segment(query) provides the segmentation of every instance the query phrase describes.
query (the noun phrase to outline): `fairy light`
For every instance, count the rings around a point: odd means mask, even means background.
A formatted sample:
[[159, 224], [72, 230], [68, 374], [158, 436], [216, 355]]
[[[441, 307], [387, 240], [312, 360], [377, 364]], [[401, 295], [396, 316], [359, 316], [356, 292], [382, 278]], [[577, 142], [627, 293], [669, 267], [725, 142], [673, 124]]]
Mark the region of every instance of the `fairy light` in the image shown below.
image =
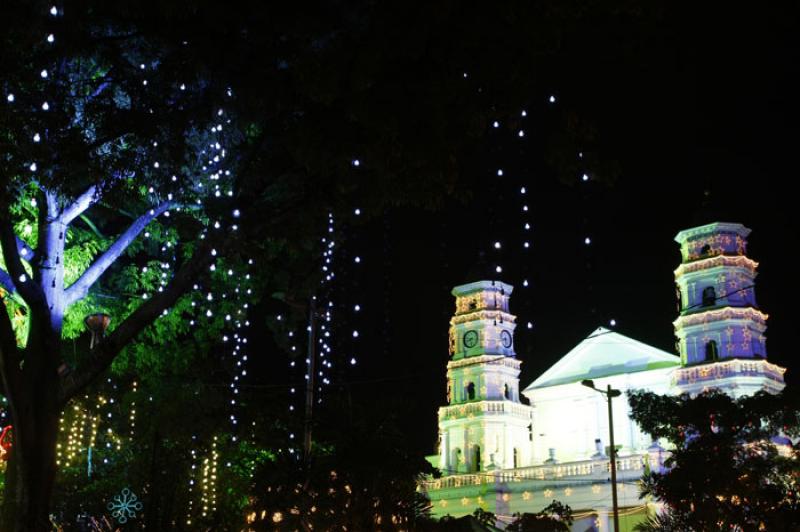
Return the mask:
[[135, 435], [136, 419], [136, 404], [137, 388], [138, 384], [137, 381], [133, 381], [132, 386], [132, 398], [130, 406], [129, 418], [130, 432], [130, 439], [132, 443]]
[[[246, 376], [248, 315], [249, 301], [253, 293], [247, 268], [227, 261], [224, 252], [214, 250], [214, 261], [209, 268], [213, 282], [215, 272], [229, 279], [225, 292], [206, 288], [209, 297], [201, 303], [192, 293], [192, 316], [188, 321], [193, 327], [212, 319], [223, 321], [226, 333], [233, 341], [227, 343], [234, 370], [231, 381], [231, 423], [237, 425], [236, 414], [238, 387]], [[179, 205], [196, 204], [202, 207], [209, 206], [211, 202], [234, 197], [234, 177], [226, 161], [225, 133], [231, 121], [223, 109], [217, 109], [202, 134], [210, 140], [201, 152], [202, 170], [180, 178], [188, 184], [182, 188], [148, 187], [148, 197], [154, 201], [164, 197]], [[108, 402], [100, 396], [95, 404], [85, 397], [66, 408], [59, 420], [59, 433], [62, 437], [55, 448], [59, 467], [71, 467], [84, 449], [89, 452], [99, 444], [110, 450], [120, 450], [123, 444], [124, 427], [115, 432], [111, 426], [103, 426], [104, 421], [110, 424], [113, 420], [112, 412], [104, 410]], [[155, 283], [133, 297], [147, 300], [154, 291], [163, 292], [174, 276], [176, 264], [175, 250], [177, 232], [171, 224], [171, 214], [181, 211], [181, 206], [166, 211], [151, 223], [161, 230], [144, 232], [144, 239], [153, 236], [159, 241], [153, 258], [158, 260], [158, 269], [153, 262], [141, 269], [142, 278]], [[159, 142], [153, 139], [152, 152], [147, 167], [149, 172], [163, 172], [174, 186], [179, 180], [168, 160], [158, 157]], [[135, 380], [132, 384], [132, 397], [127, 414], [129, 428], [127, 441], [134, 441], [136, 429], [138, 384]], [[231, 206], [226, 216], [210, 221], [210, 228], [236, 231], [238, 225], [228, 223], [231, 217], [238, 220], [242, 215], [241, 209]], [[207, 471], [211, 486], [215, 486], [218, 454], [215, 438]], [[33, 100], [44, 111], [65, 109], [59, 103], [43, 99]], [[58, 70], [50, 66], [38, 69], [38, 77], [44, 81], [56, 76]], [[26, 167], [32, 172], [48, 172], [44, 159], [37, 162], [27, 162]], [[151, 74], [158, 61], [144, 61], [138, 65], [142, 74]], [[27, 135], [28, 142], [39, 143], [47, 139], [47, 131]], [[55, 44], [56, 34], [48, 33], [41, 36], [47, 43]], [[216, 495], [213, 489], [208, 502], [212, 511], [216, 510]], [[5, 99], [11, 105], [17, 100], [13, 92], [7, 92]], [[209, 308], [210, 304], [223, 304], [227, 307], [219, 312]], [[142, 78], [140, 83], [149, 90], [158, 83], [148, 83], [148, 79]], [[55, 5], [48, 11], [53, 17], [62, 14]], [[187, 524], [191, 524], [193, 512], [190, 505], [187, 515]], [[171, 85], [185, 91], [185, 83]], [[27, 277], [23, 274], [18, 281], [27, 282]], [[193, 471], [197, 454], [193, 449]], [[360, 166], [360, 160], [354, 159], [353, 166]], [[195, 293], [203, 290], [203, 286], [196, 286]], [[168, 315], [171, 309], [166, 309], [162, 315]], [[36, 201], [32, 198], [31, 206], [36, 207]], [[233, 96], [229, 88], [226, 95]]]

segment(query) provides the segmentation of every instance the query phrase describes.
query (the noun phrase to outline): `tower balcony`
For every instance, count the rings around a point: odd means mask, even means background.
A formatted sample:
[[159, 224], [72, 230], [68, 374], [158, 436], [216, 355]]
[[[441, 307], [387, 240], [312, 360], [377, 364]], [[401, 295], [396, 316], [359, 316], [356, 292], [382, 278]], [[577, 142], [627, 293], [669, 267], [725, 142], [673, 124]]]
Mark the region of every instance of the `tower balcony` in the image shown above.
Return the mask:
[[673, 374], [672, 381], [673, 386], [685, 389], [701, 387], [707, 382], [710, 388], [712, 384], [719, 384], [729, 379], [736, 379], [761, 380], [767, 383], [771, 383], [779, 389], [783, 387], [784, 380], [783, 376], [786, 369], [771, 363], [763, 359], [732, 359], [729, 360], [676, 369]]
[[510, 401], [488, 401], [485, 400], [468, 403], [441, 407], [439, 410], [439, 422], [453, 419], [472, 418], [480, 416], [510, 415], [521, 418], [530, 419], [531, 407], [523, 404]]

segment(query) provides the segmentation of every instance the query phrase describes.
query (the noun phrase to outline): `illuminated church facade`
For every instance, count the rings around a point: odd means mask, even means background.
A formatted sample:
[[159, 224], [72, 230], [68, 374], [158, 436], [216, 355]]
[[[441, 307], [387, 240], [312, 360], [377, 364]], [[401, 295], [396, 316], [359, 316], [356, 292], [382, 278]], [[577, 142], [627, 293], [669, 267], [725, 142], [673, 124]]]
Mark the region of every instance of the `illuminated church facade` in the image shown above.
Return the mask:
[[649, 508], [638, 497], [637, 481], [646, 470], [662, 469], [667, 453], [662, 442], [654, 441], [630, 419], [625, 391], [642, 388], [659, 394], [698, 393], [715, 387], [737, 397], [761, 390], [777, 393], [783, 388], [784, 369], [767, 361], [765, 343], [766, 315], [757, 308], [754, 285], [757, 263], [746, 256], [748, 229], [737, 223], [714, 223], [682, 231], [675, 237], [681, 248], [682, 262], [675, 271], [679, 312], [674, 324], [678, 356], [600, 327], [526, 387], [519, 386], [520, 364], [514, 349], [515, 318], [508, 305], [514, 287], [498, 281], [480, 281], [453, 288], [457, 306], [449, 327], [450, 359], [447, 366], [447, 404], [439, 408], [439, 449], [429, 460], [442, 472], [441, 478], [427, 480], [421, 485], [430, 498], [436, 515], [467, 515], [479, 507], [495, 513], [501, 521], [509, 522], [513, 513], [538, 512], [555, 499], [571, 506], [575, 513], [574, 531], [611, 530], [611, 488], [609, 474], [609, 418], [606, 397], [580, 383], [591, 378], [596, 389], [615, 388], [624, 394], [612, 403], [613, 409], [621, 530], [629, 530], [645, 516]]

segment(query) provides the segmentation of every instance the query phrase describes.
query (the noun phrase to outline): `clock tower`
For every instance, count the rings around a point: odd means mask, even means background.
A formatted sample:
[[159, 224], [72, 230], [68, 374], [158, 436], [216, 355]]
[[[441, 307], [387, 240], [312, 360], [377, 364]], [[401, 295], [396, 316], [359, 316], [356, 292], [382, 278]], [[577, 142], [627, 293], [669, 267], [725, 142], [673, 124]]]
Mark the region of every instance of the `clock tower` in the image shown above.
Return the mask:
[[733, 396], [749, 395], [761, 389], [775, 394], [784, 387], [783, 374], [785, 369], [767, 362], [766, 340], [765, 336], [767, 316], [757, 305], [755, 295], [756, 262], [746, 256], [749, 229], [738, 223], [712, 223], [682, 231], [674, 238], [681, 246], [682, 262], [675, 271], [679, 315], [674, 324], [678, 351], [681, 357], [682, 368], [675, 371], [674, 382], [678, 392], [694, 394], [712, 388], [718, 388]]
[[530, 465], [531, 455], [532, 408], [521, 403], [519, 397], [519, 376], [521, 362], [515, 358], [514, 343], [515, 316], [509, 313], [509, 299], [514, 287], [498, 281], [480, 281], [455, 287], [452, 292], [456, 299], [456, 310], [451, 320], [449, 333], [450, 357], [447, 368], [447, 406], [439, 408], [440, 455], [439, 464], [445, 475], [497, 468], [505, 469]]

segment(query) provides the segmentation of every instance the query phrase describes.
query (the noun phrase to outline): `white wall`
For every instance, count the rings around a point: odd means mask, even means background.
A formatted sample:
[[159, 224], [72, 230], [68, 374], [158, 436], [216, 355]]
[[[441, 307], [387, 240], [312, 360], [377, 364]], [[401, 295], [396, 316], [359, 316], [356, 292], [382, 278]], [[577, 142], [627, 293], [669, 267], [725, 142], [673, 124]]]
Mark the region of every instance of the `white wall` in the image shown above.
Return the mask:
[[[595, 439], [600, 437], [603, 449], [609, 445], [608, 415], [607, 404], [605, 396], [577, 382], [533, 390], [524, 394], [530, 399], [534, 409], [532, 453], [533, 464], [541, 464], [549, 458], [549, 449], [554, 448], [556, 459], [560, 462], [590, 459], [596, 452]], [[661, 394], [670, 393], [671, 374], [675, 368], [665, 368], [594, 379], [595, 388], [605, 389], [608, 384], [624, 393], [613, 400], [613, 409], [615, 444], [622, 447], [621, 454], [629, 454], [645, 450], [652, 442], [649, 436], [642, 433], [629, 417], [630, 410], [625, 392], [632, 389], [644, 389]]]

